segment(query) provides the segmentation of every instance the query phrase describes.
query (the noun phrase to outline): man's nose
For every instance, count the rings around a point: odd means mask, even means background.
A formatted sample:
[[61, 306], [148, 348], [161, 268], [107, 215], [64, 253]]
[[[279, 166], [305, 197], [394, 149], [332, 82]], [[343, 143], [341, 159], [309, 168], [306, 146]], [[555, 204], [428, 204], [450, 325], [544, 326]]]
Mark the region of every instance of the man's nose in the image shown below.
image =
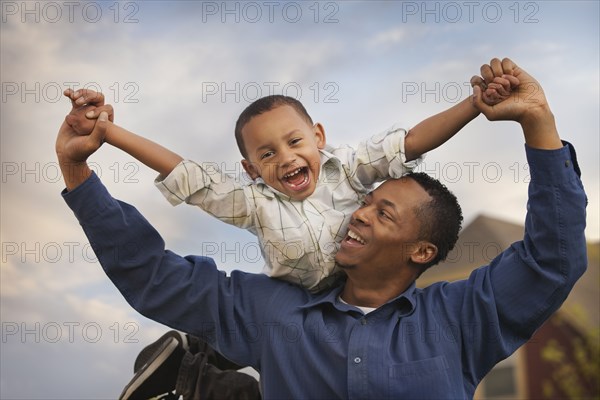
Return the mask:
[[352, 214], [352, 218], [355, 223], [361, 223], [366, 225], [370, 225], [369, 206], [365, 206], [358, 209]]

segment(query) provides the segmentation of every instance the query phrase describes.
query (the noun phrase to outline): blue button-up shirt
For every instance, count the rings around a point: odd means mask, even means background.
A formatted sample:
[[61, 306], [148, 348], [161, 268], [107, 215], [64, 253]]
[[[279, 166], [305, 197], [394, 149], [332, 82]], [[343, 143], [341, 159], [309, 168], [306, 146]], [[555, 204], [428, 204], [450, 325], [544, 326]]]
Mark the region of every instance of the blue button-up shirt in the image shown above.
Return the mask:
[[472, 398], [477, 384], [494, 365], [520, 347], [561, 304], [587, 265], [584, 233], [586, 200], [572, 147], [567, 145], [558, 151], [527, 149], [531, 178], [524, 240], [513, 244], [488, 265], [474, 270], [467, 280], [437, 283], [423, 289], [412, 286], [384, 305], [365, 315], [357, 308], [338, 300], [344, 282], [324, 293], [313, 294], [297, 286], [260, 275], [234, 271], [229, 277], [218, 271], [213, 259], [196, 256], [181, 257], [165, 249], [163, 239], [135, 208], [112, 198], [95, 175], [63, 196], [80, 221], [106, 273], [131, 305], [143, 315], [176, 329], [206, 338], [216, 349], [235, 362], [256, 368], [261, 374], [262, 393], [265, 398], [394, 398]]

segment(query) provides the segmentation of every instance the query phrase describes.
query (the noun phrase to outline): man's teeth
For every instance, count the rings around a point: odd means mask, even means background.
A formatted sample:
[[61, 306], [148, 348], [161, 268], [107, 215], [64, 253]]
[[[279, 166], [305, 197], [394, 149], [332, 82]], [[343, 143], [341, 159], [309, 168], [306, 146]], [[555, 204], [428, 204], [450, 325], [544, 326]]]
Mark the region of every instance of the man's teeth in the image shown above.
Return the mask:
[[302, 167], [284, 175], [284, 178], [290, 178], [297, 174], [301, 172], [303, 168]]
[[348, 236], [353, 239], [361, 243], [361, 244], [365, 244], [365, 242], [363, 238], [362, 238], [358, 235], [352, 231], [348, 231]]

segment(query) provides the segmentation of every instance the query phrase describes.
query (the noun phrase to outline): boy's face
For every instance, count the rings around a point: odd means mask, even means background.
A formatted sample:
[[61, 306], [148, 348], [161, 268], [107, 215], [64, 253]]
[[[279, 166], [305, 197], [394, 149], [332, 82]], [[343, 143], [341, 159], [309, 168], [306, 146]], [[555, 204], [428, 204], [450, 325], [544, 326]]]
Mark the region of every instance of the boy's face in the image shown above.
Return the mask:
[[314, 192], [319, 175], [320, 167], [320, 156], [319, 149], [323, 149], [325, 145], [325, 136], [323, 128], [320, 124], [311, 125], [291, 106], [283, 105], [251, 118], [241, 130], [248, 160], [242, 160], [243, 166], [253, 180], [260, 176], [271, 187], [289, 196], [294, 200], [303, 200]]

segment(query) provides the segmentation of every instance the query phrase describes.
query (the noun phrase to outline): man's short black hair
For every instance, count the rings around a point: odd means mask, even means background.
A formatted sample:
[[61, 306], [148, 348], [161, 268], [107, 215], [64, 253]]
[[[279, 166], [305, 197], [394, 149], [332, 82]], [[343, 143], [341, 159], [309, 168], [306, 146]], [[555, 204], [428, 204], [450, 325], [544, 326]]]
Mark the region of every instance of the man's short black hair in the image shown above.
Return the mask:
[[447, 255], [454, 247], [457, 242], [463, 219], [461, 207], [458, 203], [456, 196], [441, 182], [425, 173], [419, 172], [413, 172], [404, 176], [414, 180], [428, 193], [431, 198], [429, 202], [419, 205], [415, 211], [416, 215], [420, 222], [421, 226], [419, 233], [420, 239], [428, 241], [437, 246], [438, 252], [435, 258], [430, 262], [424, 266], [423, 271], [432, 266], [446, 259]]
[[235, 128], [235, 136], [238, 147], [243, 157], [247, 160], [248, 156], [244, 143], [241, 131], [244, 126], [255, 116], [256, 116], [280, 106], [288, 105], [294, 108], [298, 114], [302, 117], [311, 125], [313, 125], [313, 121], [300, 101], [292, 97], [280, 95], [270, 95], [259, 99], [250, 104], [239, 116]]

